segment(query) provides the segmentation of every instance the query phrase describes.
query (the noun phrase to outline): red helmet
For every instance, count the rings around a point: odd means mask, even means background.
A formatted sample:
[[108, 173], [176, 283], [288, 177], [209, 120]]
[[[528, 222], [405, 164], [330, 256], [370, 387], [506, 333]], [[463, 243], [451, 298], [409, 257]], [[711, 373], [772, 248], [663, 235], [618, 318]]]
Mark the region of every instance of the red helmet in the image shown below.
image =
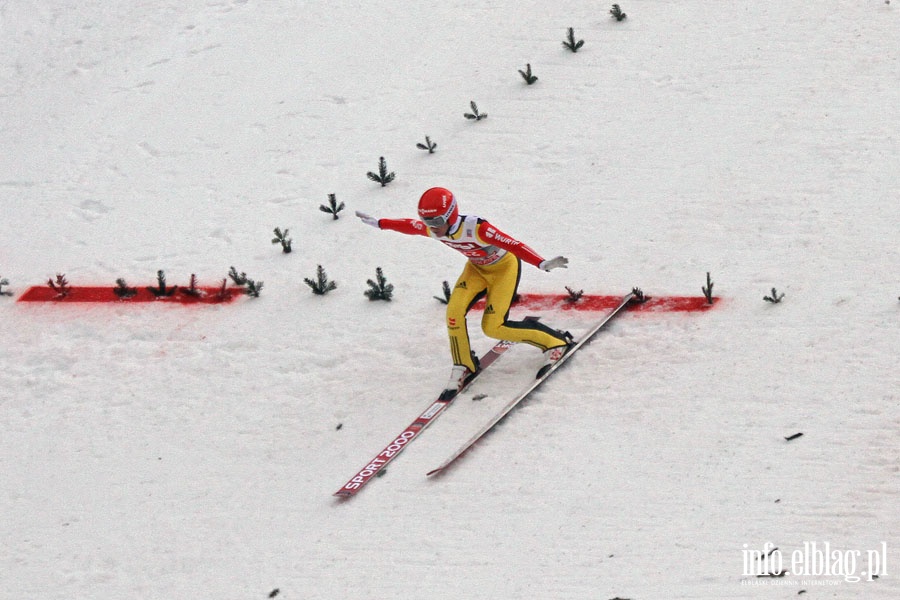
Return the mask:
[[419, 201], [418, 206], [418, 214], [428, 227], [439, 227], [447, 223], [452, 224], [456, 222], [459, 213], [456, 200], [451, 191], [441, 187], [433, 187], [424, 192]]

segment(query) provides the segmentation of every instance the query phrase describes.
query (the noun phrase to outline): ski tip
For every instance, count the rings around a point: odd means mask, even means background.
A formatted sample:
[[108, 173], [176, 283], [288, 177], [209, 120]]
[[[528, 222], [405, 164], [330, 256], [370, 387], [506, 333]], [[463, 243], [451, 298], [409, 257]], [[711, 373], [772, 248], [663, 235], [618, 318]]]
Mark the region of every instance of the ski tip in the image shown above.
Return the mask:
[[442, 467], [438, 467], [426, 473], [426, 477], [430, 477], [439, 473], [443, 472], [444, 468]]

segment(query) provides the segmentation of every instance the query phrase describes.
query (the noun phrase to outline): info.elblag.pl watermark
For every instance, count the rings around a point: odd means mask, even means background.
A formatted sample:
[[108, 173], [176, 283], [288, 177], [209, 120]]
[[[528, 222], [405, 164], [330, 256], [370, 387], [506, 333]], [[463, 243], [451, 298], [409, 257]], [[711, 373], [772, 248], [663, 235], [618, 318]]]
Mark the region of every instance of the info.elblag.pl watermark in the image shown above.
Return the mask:
[[784, 585], [838, 585], [842, 583], [857, 583], [863, 581], [873, 581], [888, 575], [888, 547], [886, 541], [871, 549], [858, 549], [833, 547], [830, 542], [806, 541], [802, 546], [791, 551], [783, 551], [770, 542], [765, 543], [761, 550], [753, 549], [747, 544], [742, 545], [743, 573], [742, 585], [762, 585], [778, 583]]

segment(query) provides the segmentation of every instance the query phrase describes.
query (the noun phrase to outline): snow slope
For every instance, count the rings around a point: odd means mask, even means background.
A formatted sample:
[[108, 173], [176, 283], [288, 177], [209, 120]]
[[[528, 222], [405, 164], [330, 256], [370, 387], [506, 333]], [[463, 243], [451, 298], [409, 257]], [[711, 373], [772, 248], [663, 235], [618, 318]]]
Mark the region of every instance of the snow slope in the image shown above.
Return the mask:
[[[900, 250], [900, 64], [895, 49], [900, 16], [892, 3], [839, 1], [778, 3], [634, 0], [619, 23], [598, 3], [496, 2], [300, 3], [271, 0], [119, 3], [21, 0], [0, 5], [0, 140], [0, 272], [16, 296], [62, 272], [73, 285], [152, 285], [160, 268], [172, 283], [218, 284], [232, 265], [265, 284], [261, 297], [218, 306], [34, 304], [0, 296], [0, 598], [264, 598], [278, 588], [280, 598], [780, 598], [784, 597], [893, 599], [900, 596], [900, 374]], [[430, 481], [423, 476], [483, 424], [541, 361], [531, 348], [515, 348], [359, 496], [343, 503], [331, 494], [409, 422], [441, 388], [449, 369], [441, 305], [432, 298], [462, 267], [460, 257], [437, 244], [364, 227], [351, 212], [410, 217], [420, 192], [435, 184], [454, 189], [465, 211], [482, 215], [547, 255], [568, 255], [568, 271], [523, 273], [522, 291], [560, 293], [565, 286], [611, 295], [639, 286], [651, 295], [698, 295], [709, 271], [721, 301], [711, 312], [625, 314], [447, 475]], [[770, 550], [769, 541], [786, 557], [827, 541], [845, 558], [861, 553], [852, 573], [864, 571], [867, 552], [885, 548], [887, 570], [878, 580], [853, 582], [841, 574], [759, 578], [745, 573], [745, 552]], [[370, 303], [362, 294], [379, 265], [397, 289], [391, 303]], [[340, 287], [318, 298], [302, 283], [321, 263]], [[581, 332], [594, 315], [544, 313], [545, 322]], [[398, 177], [384, 189], [366, 178], [381, 155]], [[317, 209], [331, 192], [348, 207], [337, 222]], [[273, 227], [291, 228], [293, 254], [269, 244]], [[561, 46], [568, 26], [586, 43], [576, 55]], [[475, 124], [462, 118], [472, 100], [490, 117]], [[540, 80], [530, 87], [515, 73], [528, 63]], [[428, 134], [439, 146], [433, 156], [414, 147]], [[475, 317], [469, 320], [475, 346], [487, 348]], [[786, 296], [778, 306], [761, 300], [774, 286]]]

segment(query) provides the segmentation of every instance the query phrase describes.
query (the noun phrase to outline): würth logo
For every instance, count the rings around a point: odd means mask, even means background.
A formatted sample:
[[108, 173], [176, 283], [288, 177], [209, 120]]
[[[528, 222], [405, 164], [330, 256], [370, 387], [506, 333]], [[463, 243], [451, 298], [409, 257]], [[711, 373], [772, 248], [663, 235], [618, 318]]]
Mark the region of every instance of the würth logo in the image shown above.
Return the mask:
[[486, 231], [486, 238], [493, 240], [497, 240], [498, 242], [510, 244], [517, 241], [501, 233], [492, 227], [488, 227]]

